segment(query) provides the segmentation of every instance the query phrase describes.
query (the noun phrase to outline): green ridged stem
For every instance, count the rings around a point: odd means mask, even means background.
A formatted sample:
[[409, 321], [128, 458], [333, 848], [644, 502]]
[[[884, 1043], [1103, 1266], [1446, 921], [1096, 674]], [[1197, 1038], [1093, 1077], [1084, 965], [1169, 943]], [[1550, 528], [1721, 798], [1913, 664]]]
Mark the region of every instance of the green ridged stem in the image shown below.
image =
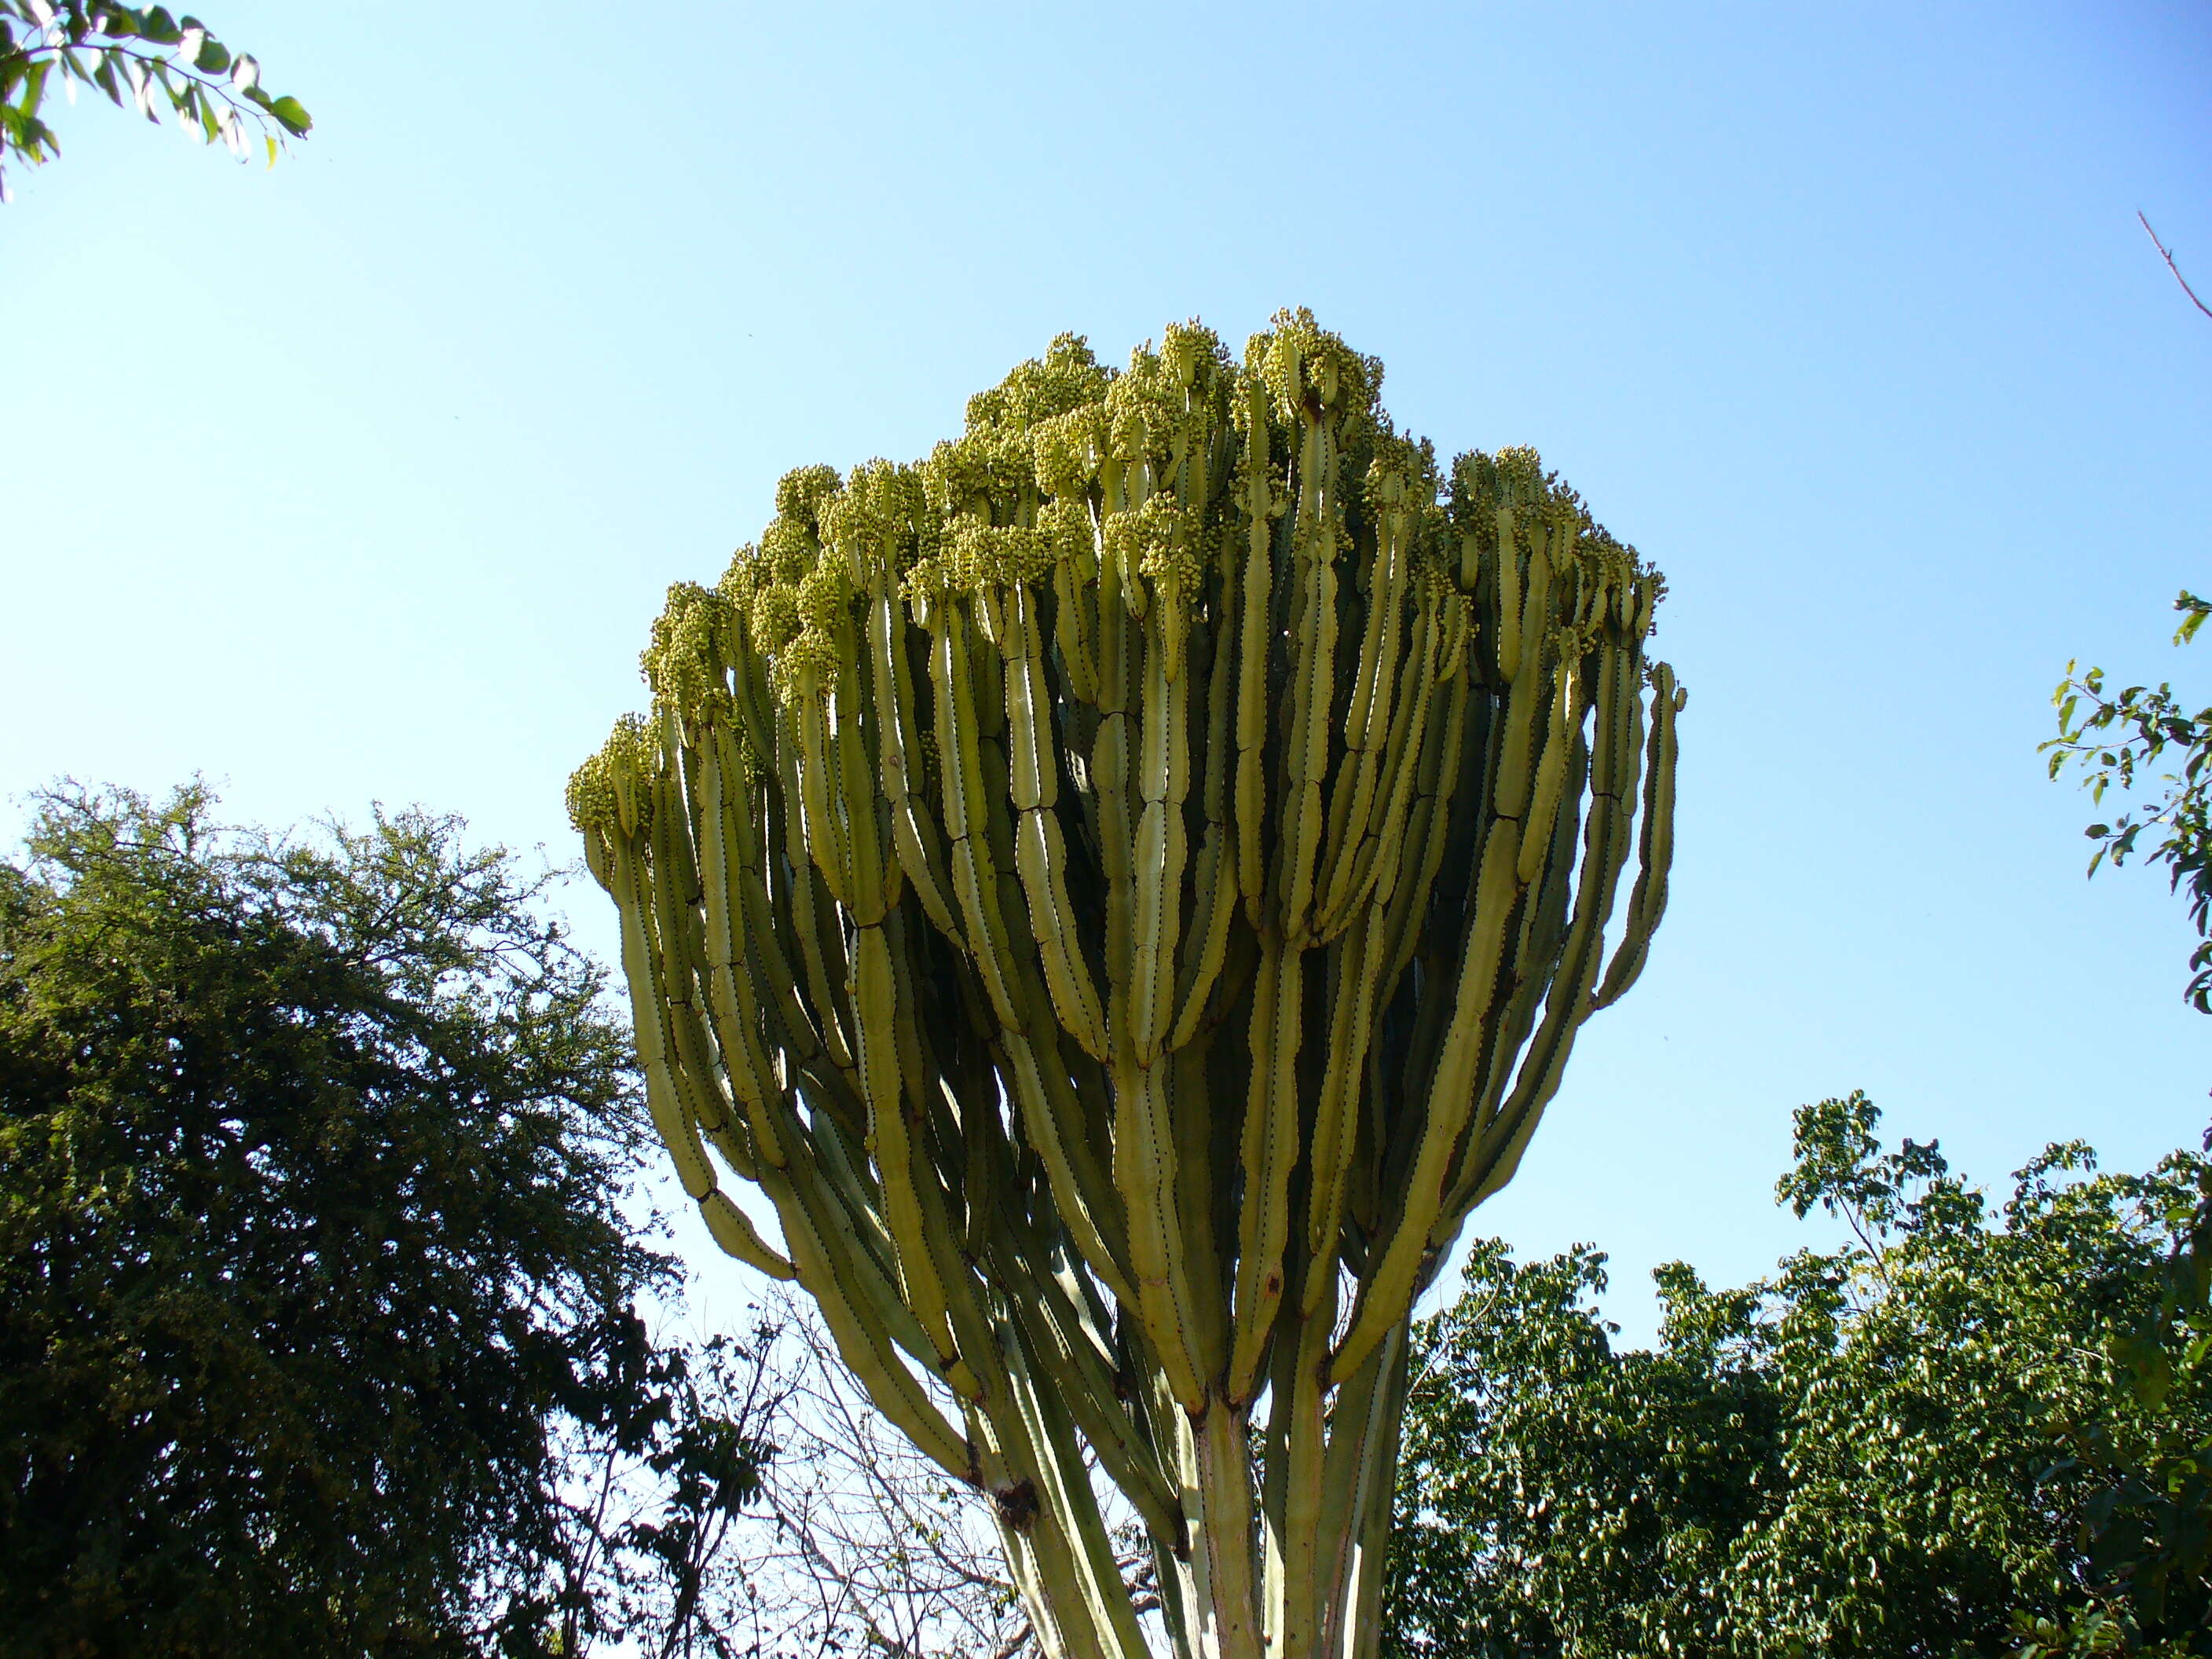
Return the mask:
[[[1437, 460], [1382, 414], [1379, 368], [1298, 313], [1283, 313], [1237, 358], [1197, 325], [1176, 325], [1116, 374], [1067, 337], [970, 404], [966, 433], [919, 463], [790, 473], [767, 531], [714, 588], [675, 587], [644, 659], [653, 715], [624, 722], [570, 787], [588, 866], [617, 902], [647, 1103], [719, 1244], [816, 1295], [842, 1356], [890, 1418], [947, 1472], [994, 1493], [1011, 1570], [1052, 1659], [1137, 1659], [1145, 1640], [1117, 1574], [1085, 1458], [1126, 1492], [1151, 1541], [1170, 1644], [1191, 1659], [1330, 1659], [1372, 1650], [1413, 1306], [1477, 1204], [1507, 1182], [1559, 1084], [1580, 1025], [1635, 981], [1667, 902], [1680, 689], [1644, 652], [1662, 583], [1525, 449]], [[754, 1184], [781, 1227], [780, 1253], [732, 1198]]]

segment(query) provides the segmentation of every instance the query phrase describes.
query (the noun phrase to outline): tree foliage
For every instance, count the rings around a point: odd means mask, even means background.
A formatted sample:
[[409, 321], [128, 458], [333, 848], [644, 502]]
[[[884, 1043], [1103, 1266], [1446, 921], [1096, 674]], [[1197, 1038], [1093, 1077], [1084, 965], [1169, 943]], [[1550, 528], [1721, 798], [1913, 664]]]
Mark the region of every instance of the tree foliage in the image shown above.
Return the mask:
[[[648, 1340], [639, 1298], [673, 1283], [671, 1263], [635, 1242], [619, 1206], [635, 1159], [640, 1116], [625, 1033], [601, 1011], [602, 970], [574, 950], [504, 853], [464, 850], [457, 821], [406, 812], [302, 844], [219, 827], [206, 792], [191, 787], [166, 803], [69, 789], [41, 799], [22, 858], [0, 864], [0, 1651], [27, 1654], [443, 1653], [580, 1650], [625, 1605], [611, 1580], [682, 1588], [702, 1523], [750, 1494], [763, 1448], [690, 1383], [692, 1361]], [[623, 1469], [661, 1479], [660, 1498], [616, 1526], [579, 1498], [572, 1480], [592, 1446]]]
[[2102, 1407], [2071, 1426], [2057, 1467], [2087, 1489], [2079, 1539], [2089, 1566], [2084, 1595], [2055, 1616], [2022, 1616], [2023, 1659], [2117, 1652], [2180, 1656], [2212, 1653], [2212, 1164], [2197, 1162], [2194, 1191], [2171, 1196], [2165, 1217], [2172, 1240], [2168, 1253], [2147, 1278], [2149, 1294], [2106, 1339], [2112, 1375]]
[[[2151, 864], [2166, 866], [2173, 891], [2186, 890], [2190, 919], [2199, 938], [2191, 957], [2187, 999], [2199, 1012], [2212, 1012], [2212, 705], [2191, 713], [2166, 682], [2153, 689], [2140, 684], [2112, 692], [2101, 667], [2077, 675], [2071, 662], [2055, 692], [2060, 735], [2044, 744], [2054, 780], [2070, 765], [2080, 769], [2094, 801], [2101, 805], [2109, 790], [2125, 796], [2152, 782], [2152, 769], [2172, 751], [2177, 770], [2159, 775], [2154, 792], [2131, 804], [2114, 820], [2090, 823], [2085, 833], [2097, 844], [2088, 867], [2092, 875], [2107, 858], [2116, 868], [2138, 852]], [[2212, 608], [2211, 603], [2184, 589], [2173, 604], [2184, 618], [2173, 638], [2177, 647], [2191, 641]]]
[[305, 137], [313, 119], [296, 97], [270, 94], [261, 84], [259, 64], [252, 55], [232, 52], [193, 15], [177, 17], [159, 4], [139, 9], [106, 0], [0, 0], [0, 203], [9, 199], [5, 164], [15, 159], [40, 165], [59, 151], [58, 140], [40, 113], [49, 92], [58, 87], [74, 103], [79, 84], [91, 86], [120, 107], [127, 98], [135, 111], [156, 125], [173, 116], [182, 129], [210, 143], [221, 143], [243, 160], [250, 148], [246, 129], [258, 127], [269, 163], [273, 166], [283, 136]]
[[552, 1513], [556, 1547], [540, 1566], [533, 1590], [510, 1599], [496, 1627], [503, 1652], [575, 1659], [604, 1637], [663, 1659], [677, 1655], [764, 1653], [747, 1514], [765, 1502], [765, 1479], [788, 1423], [792, 1384], [769, 1352], [775, 1332], [763, 1327], [746, 1340], [720, 1335], [696, 1346], [645, 1347], [617, 1409], [560, 1419], [561, 1480]]
[[[2113, 1372], [2105, 1409], [2076, 1426], [2068, 1463], [2094, 1482], [2082, 1533], [2094, 1570], [2087, 1598], [2063, 1616], [2028, 1620], [2026, 1656], [2125, 1650], [2212, 1653], [2212, 1436], [2204, 1426], [2212, 1396], [2212, 1178], [2201, 1174], [2195, 1194], [2175, 1200], [2166, 1218], [2173, 1237], [2143, 1312], [2107, 1338]], [[2107, 854], [2117, 867], [2151, 835], [2148, 861], [2166, 866], [2172, 890], [2185, 890], [2198, 941], [2191, 954], [2187, 999], [2199, 1012], [2212, 1012], [2212, 707], [2191, 714], [2166, 684], [2108, 693], [2100, 668], [2075, 678], [2073, 664], [2057, 690], [2059, 736], [2047, 744], [2052, 777], [2075, 763], [2100, 803], [2109, 787], [2127, 794], [2171, 749], [2179, 769], [2160, 775], [2159, 793], [2086, 832], [2099, 843], [2089, 866], [2093, 876]], [[2183, 618], [2173, 643], [2190, 643], [2212, 610], [2212, 604], [2185, 589], [2174, 602]], [[2146, 1444], [2115, 1431], [2114, 1425], [2141, 1418], [2157, 1425]]]
[[[2116, 1406], [2108, 1389], [2107, 1335], [2154, 1316], [2170, 1251], [2212, 1164], [2178, 1153], [2145, 1176], [2099, 1175], [2086, 1146], [2055, 1146], [2021, 1172], [2001, 1206], [1954, 1173], [1934, 1145], [1881, 1146], [1874, 1105], [1856, 1094], [1799, 1111], [1795, 1166], [1779, 1192], [1800, 1217], [1820, 1206], [1848, 1224], [1844, 1248], [1793, 1255], [1771, 1279], [1715, 1291], [1680, 1263], [1656, 1274], [1665, 1316], [1656, 1349], [1621, 1351], [1589, 1299], [1604, 1286], [1603, 1256], [1586, 1249], [1524, 1267], [1493, 1242], [1474, 1252], [1461, 1300], [1423, 1327], [1393, 1548], [1386, 1645], [1398, 1655], [1597, 1656], [1633, 1653], [1940, 1656], [2012, 1652], [2039, 1619], [2055, 1633], [2110, 1588], [2096, 1528], [2109, 1481], [2079, 1450], [2087, 1433], [2131, 1468], [2173, 1437], [2195, 1448], [2212, 1428], [2212, 1398], [2193, 1389]], [[2201, 1360], [2186, 1330], [2155, 1340], [2156, 1365]]]

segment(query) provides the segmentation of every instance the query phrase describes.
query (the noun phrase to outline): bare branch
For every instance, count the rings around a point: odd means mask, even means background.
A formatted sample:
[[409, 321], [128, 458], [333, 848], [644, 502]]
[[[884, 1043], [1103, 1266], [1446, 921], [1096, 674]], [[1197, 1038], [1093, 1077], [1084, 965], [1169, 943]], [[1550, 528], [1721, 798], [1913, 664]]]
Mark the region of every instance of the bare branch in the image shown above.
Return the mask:
[[2142, 212], [2139, 210], [2137, 218], [2169, 270], [2197, 308], [2209, 318], [2212, 318], [2212, 309], [2196, 293], [2181, 273], [2171, 252], [2159, 239]]

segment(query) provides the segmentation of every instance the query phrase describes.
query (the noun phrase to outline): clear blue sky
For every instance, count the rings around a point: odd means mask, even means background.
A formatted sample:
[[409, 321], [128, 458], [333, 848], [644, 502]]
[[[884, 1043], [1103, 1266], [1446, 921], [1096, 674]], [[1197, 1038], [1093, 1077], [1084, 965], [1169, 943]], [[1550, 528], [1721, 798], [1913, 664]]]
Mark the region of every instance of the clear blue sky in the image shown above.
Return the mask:
[[[1389, 365], [1386, 401], [1445, 451], [1531, 441], [1670, 575], [1661, 643], [1690, 684], [1674, 902], [1642, 987], [1590, 1030], [1517, 1184], [1474, 1223], [1538, 1252], [1586, 1237], [1613, 1249], [1631, 1330], [1646, 1326], [1644, 1270], [1675, 1255], [1735, 1280], [1802, 1237], [1769, 1201], [1796, 1103], [1861, 1085], [1907, 1131], [1995, 1178], [2053, 1138], [2087, 1135], [2124, 1165], [2195, 1138], [2206, 1122], [2212, 1024], [2181, 1006], [2185, 921], [2151, 874], [2082, 881], [2087, 802], [2041, 780], [2048, 692], [2069, 656], [2212, 692], [2212, 659], [2168, 647], [2173, 591], [2212, 583], [2212, 340], [2133, 222], [2140, 206], [2212, 293], [2212, 12], [2203, 4], [1943, 7], [725, 5], [615, 15], [603, 7], [305, 6], [206, 0], [210, 22], [314, 112], [315, 136], [266, 173], [89, 102], [56, 112], [66, 151], [0, 212], [0, 289], [10, 312], [0, 468], [0, 789], [16, 793], [63, 772], [155, 789], [203, 769], [240, 815], [283, 823], [384, 799], [462, 811], [485, 836], [568, 857], [565, 774], [641, 694], [633, 665], [667, 582], [714, 579], [792, 465], [914, 456], [957, 428], [964, 398], [1068, 328], [1112, 356], [1192, 313], [1234, 339], [1298, 302]], [[605, 941], [604, 903], [579, 888], [577, 919]]]

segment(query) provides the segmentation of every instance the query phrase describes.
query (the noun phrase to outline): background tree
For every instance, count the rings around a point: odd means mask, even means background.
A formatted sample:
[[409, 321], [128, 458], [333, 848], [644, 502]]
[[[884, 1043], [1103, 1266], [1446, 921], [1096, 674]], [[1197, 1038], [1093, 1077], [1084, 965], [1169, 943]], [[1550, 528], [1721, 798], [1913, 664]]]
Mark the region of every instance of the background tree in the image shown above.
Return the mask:
[[[1463, 455], [1447, 471], [1382, 411], [1379, 364], [1289, 312], [1235, 359], [1207, 330], [1177, 325], [1115, 374], [1071, 337], [970, 402], [968, 432], [919, 465], [791, 473], [760, 547], [742, 550], [719, 589], [676, 587], [646, 659], [653, 716], [624, 722], [571, 785], [591, 868], [616, 900], [649, 1104], [684, 1183], [723, 1248], [777, 1277], [799, 1276], [874, 1401], [950, 1477], [992, 1493], [1010, 1568], [1048, 1653], [1140, 1655], [1147, 1645], [1088, 1457], [1142, 1517], [1168, 1638], [1178, 1650], [1238, 1659], [1339, 1655], [1372, 1640], [1412, 1304], [1474, 1207], [1510, 1180], [1584, 1022], [1635, 981], [1666, 901], [1679, 687], [1645, 652], [1662, 582], [1527, 450]], [[721, 1189], [714, 1157], [775, 1206], [787, 1261]]]
[[59, 151], [59, 141], [40, 114], [48, 94], [57, 87], [74, 103], [79, 84], [90, 85], [119, 106], [125, 101], [155, 125], [173, 115], [181, 128], [210, 143], [221, 142], [242, 160], [248, 151], [247, 126], [260, 128], [267, 159], [272, 167], [281, 147], [279, 134], [304, 137], [313, 125], [307, 112], [295, 97], [272, 95], [261, 86], [258, 62], [250, 55], [233, 53], [191, 15], [178, 18], [160, 5], [137, 9], [106, 0], [0, 0], [0, 204], [11, 199], [6, 165], [15, 159], [40, 165]]
[[[573, 1437], [564, 1489], [569, 1522], [559, 1585], [544, 1597], [544, 1643], [562, 1655], [583, 1651], [592, 1633], [583, 1615], [596, 1614], [601, 1629], [626, 1629], [643, 1652], [741, 1653], [817, 1659], [857, 1651], [944, 1659], [1006, 1659], [1035, 1650], [1034, 1636], [999, 1551], [989, 1498], [947, 1478], [867, 1401], [808, 1299], [773, 1285], [750, 1309], [741, 1334], [715, 1336], [685, 1354], [660, 1427], [644, 1454], [622, 1445], [611, 1425]], [[1133, 1574], [1147, 1571], [1140, 1540], [1121, 1537]], [[715, 1458], [695, 1449], [731, 1448], [718, 1480]]]
[[[1856, 1095], [1799, 1111], [1795, 1166], [1779, 1191], [1800, 1216], [1820, 1205], [1848, 1223], [1850, 1243], [1787, 1259], [1773, 1279], [1716, 1292], [1680, 1263], [1657, 1273], [1665, 1319], [1656, 1350], [1620, 1352], [1589, 1298], [1603, 1287], [1602, 1257], [1587, 1250], [1521, 1267], [1495, 1242], [1474, 1251], [1458, 1303], [1421, 1327], [1390, 1571], [1387, 1650], [1399, 1655], [1611, 1656], [1629, 1653], [1944, 1656], [2011, 1652], [2036, 1620], [2063, 1620], [2085, 1606], [2100, 1571], [2082, 1528], [2102, 1500], [2103, 1477], [2070, 1454], [2072, 1425], [2095, 1419], [2123, 1456], [2140, 1457], [2174, 1432], [2197, 1442], [2212, 1427], [2212, 1397], [2110, 1409], [2105, 1338], [2154, 1310], [2163, 1262], [2212, 1164], [2178, 1153], [2145, 1176], [2097, 1176], [2087, 1148], [2057, 1146], [2021, 1172], [2001, 1209], [1951, 1171], [1933, 1145], [1882, 1148], [1873, 1105]], [[2180, 1334], [2163, 1351], [2178, 1359], [2191, 1339]]]
[[[2126, 1650], [2196, 1654], [2212, 1652], [2212, 1438], [2201, 1427], [2212, 1390], [2212, 1180], [2201, 1179], [2194, 1206], [2177, 1206], [2168, 1218], [2176, 1233], [2150, 1310], [2108, 1339], [2114, 1376], [2103, 1410], [2073, 1427], [2075, 1461], [2101, 1481], [2087, 1507], [2081, 1534], [2094, 1568], [2085, 1603], [2057, 1618], [2023, 1616], [2024, 1658]], [[2107, 855], [2117, 868], [2149, 833], [2148, 862], [2166, 864], [2173, 890], [2187, 886], [2190, 918], [2197, 933], [2185, 996], [2200, 1012], [2212, 1010], [2212, 707], [2191, 714], [2166, 683], [2107, 693], [2101, 669], [2077, 677], [2071, 662], [2057, 691], [2059, 736], [2045, 744], [2054, 780], [2069, 763], [2080, 769], [2099, 803], [2116, 783], [2124, 795], [2171, 749], [2179, 769], [2161, 775], [2155, 794], [2136, 802], [2114, 822], [2091, 823], [2093, 877]], [[2173, 643], [2193, 641], [2212, 605], [2184, 589], [2173, 606], [2184, 617]], [[2201, 315], [2212, 315], [2143, 213], [2137, 219], [2182, 290]], [[2160, 1425], [2148, 1448], [2132, 1448], [2113, 1425], [2143, 1415]]]
[[2024, 1611], [2015, 1621], [2024, 1639], [2021, 1659], [2124, 1653], [2162, 1656], [2212, 1655], [2212, 1165], [2199, 1160], [2193, 1189], [2168, 1198], [2166, 1254], [2144, 1278], [2148, 1291], [2104, 1336], [2110, 1379], [2093, 1408], [2062, 1423], [2065, 1437], [2054, 1458], [2053, 1476], [2088, 1496], [2081, 1506], [2076, 1543], [2088, 1566], [2082, 1594], [2070, 1604], [2049, 1613]]
[[[705, 1396], [706, 1409], [717, 1417], [750, 1423], [774, 1444], [774, 1455], [757, 1469], [757, 1492], [732, 1514], [702, 1578], [700, 1627], [736, 1650], [817, 1659], [854, 1650], [946, 1659], [1006, 1659], [1037, 1651], [1038, 1642], [999, 1547], [992, 1498], [947, 1476], [876, 1409], [842, 1360], [811, 1299], [785, 1285], [769, 1285], [752, 1308], [736, 1364], [723, 1366]], [[1093, 1467], [1090, 1470], [1133, 1604], [1140, 1614], [1158, 1612], [1157, 1582], [1141, 1528]], [[744, 1399], [731, 1399], [741, 1380]]]
[[562, 1413], [549, 1419], [557, 1449], [550, 1512], [552, 1544], [534, 1572], [534, 1587], [509, 1599], [495, 1630], [502, 1652], [576, 1658], [605, 1638], [658, 1659], [680, 1655], [791, 1652], [763, 1638], [782, 1627], [759, 1593], [759, 1529], [747, 1516], [765, 1500], [765, 1476], [790, 1425], [793, 1383], [773, 1363], [773, 1330], [757, 1330], [748, 1340], [720, 1334], [696, 1346], [647, 1344], [641, 1324], [629, 1328], [623, 1386], [610, 1391], [617, 1408]]
[[1027, 1619], [999, 1549], [989, 1498], [946, 1476], [874, 1407], [843, 1363], [810, 1301], [782, 1286], [770, 1286], [760, 1313], [778, 1379], [790, 1390], [776, 1430], [777, 1456], [765, 1474], [761, 1503], [746, 1527], [747, 1593], [761, 1608], [755, 1637], [766, 1650], [805, 1656], [858, 1650], [936, 1659], [1004, 1659], [1034, 1648]]
[[[1496, 1243], [1476, 1249], [1460, 1303], [1423, 1328], [1390, 1571], [1389, 1643], [1397, 1653], [1589, 1654], [1657, 1651], [2065, 1656], [2212, 1653], [2212, 1162], [2180, 1153], [2142, 1179], [2088, 1178], [2086, 1148], [2057, 1146], [2024, 1172], [2000, 1218], [1925, 1146], [1880, 1150], [1873, 1108], [1856, 1096], [1800, 1112], [1796, 1167], [1781, 1189], [1801, 1216], [1817, 1203], [1848, 1222], [1855, 1243], [1837, 1255], [1801, 1254], [1772, 1281], [1716, 1295], [1679, 1263], [1657, 1274], [1665, 1316], [1656, 1351], [1618, 1352], [1587, 1298], [1603, 1287], [1602, 1257], [1586, 1250], [1522, 1268]], [[2077, 766], [2097, 798], [2132, 797], [2119, 817], [2090, 825], [2094, 871], [2134, 856], [2166, 866], [2198, 933], [2187, 996], [2202, 1011], [2210, 988], [2212, 709], [2190, 712], [2166, 684], [2109, 690], [2103, 672], [2069, 666], [2050, 750], [2052, 776]], [[2193, 639], [2212, 605], [2185, 591], [2177, 646]]]
[[[2126, 1650], [2212, 1654], [2212, 1439], [2203, 1422], [2212, 1392], [2212, 1179], [2168, 1217], [2173, 1239], [2147, 1309], [2106, 1338], [2114, 1374], [2104, 1408], [2073, 1424], [2069, 1461], [2100, 1483], [2084, 1518], [2083, 1537], [2094, 1569], [2086, 1600], [2065, 1615], [2029, 1620], [2032, 1655]], [[2137, 796], [2117, 819], [2090, 824], [2092, 876], [2108, 856], [2116, 867], [2135, 853], [2166, 867], [2173, 891], [2186, 890], [2189, 915], [2197, 934], [2185, 996], [2199, 1012], [2212, 1012], [2212, 707], [2191, 713], [2166, 683], [2109, 691], [2100, 668], [2078, 676], [2072, 663], [2055, 694], [2060, 734], [2046, 744], [2052, 777], [2074, 766], [2100, 805], [2109, 790]], [[2184, 589], [2173, 605], [2183, 618], [2173, 643], [2192, 641], [2212, 605]], [[2140, 1445], [2114, 1426], [2145, 1416], [2160, 1425], [2149, 1445]], [[2161, 760], [2175, 769], [2150, 776]]]
[[[639, 1298], [672, 1286], [672, 1264], [634, 1241], [622, 1204], [641, 1125], [626, 1034], [601, 1009], [602, 971], [573, 950], [505, 854], [463, 848], [459, 822], [408, 812], [297, 844], [219, 827], [206, 792], [192, 787], [159, 806], [127, 793], [66, 790], [41, 797], [22, 859], [0, 864], [0, 1651], [377, 1654], [582, 1650], [587, 1638], [658, 1603], [659, 1632], [682, 1633], [676, 1604], [700, 1541], [676, 1534], [747, 1495], [762, 1448], [726, 1409], [702, 1411], [686, 1359], [648, 1340]], [[581, 1502], [571, 1449], [595, 1437], [661, 1494], [626, 1530]]]

